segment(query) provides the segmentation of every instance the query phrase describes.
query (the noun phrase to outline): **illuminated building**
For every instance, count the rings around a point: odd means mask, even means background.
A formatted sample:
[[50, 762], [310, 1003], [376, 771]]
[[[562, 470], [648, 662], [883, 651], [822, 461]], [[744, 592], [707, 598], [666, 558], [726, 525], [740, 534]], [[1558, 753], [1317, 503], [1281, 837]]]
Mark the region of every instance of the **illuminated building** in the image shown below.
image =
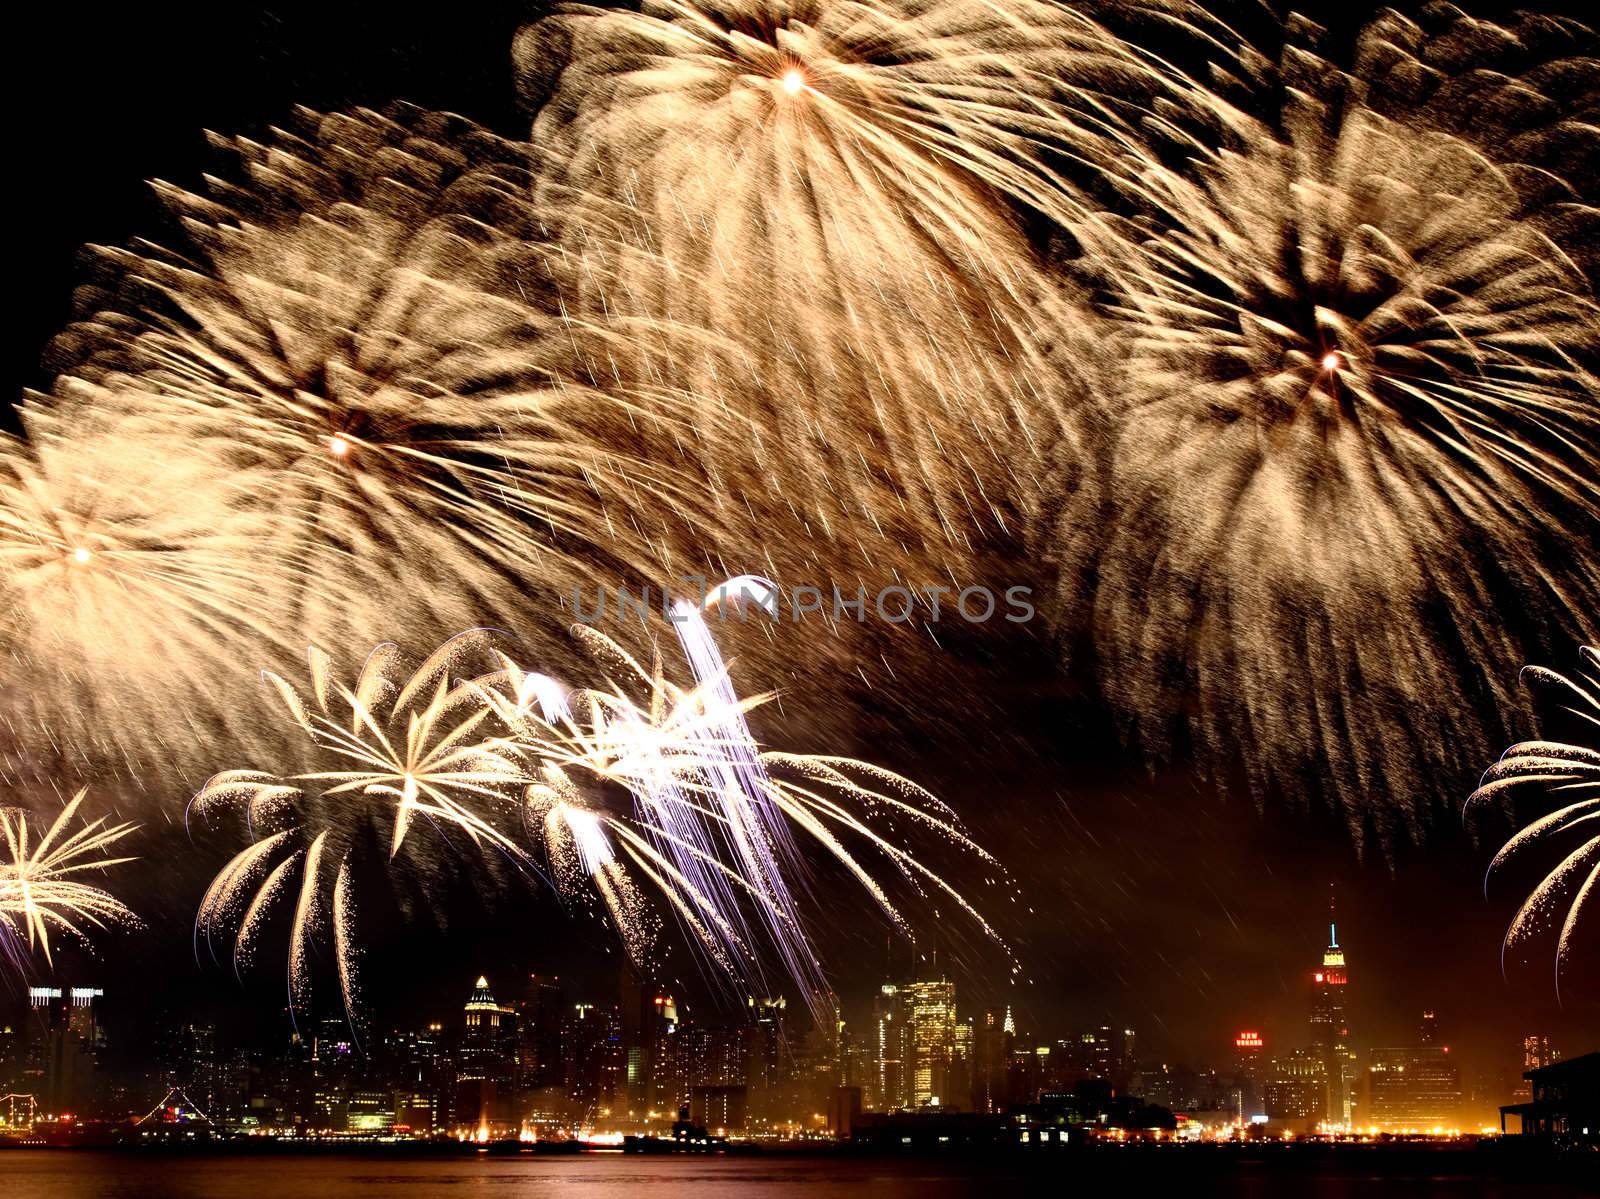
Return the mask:
[[650, 996], [649, 1006], [644, 1014], [645, 1025], [642, 1040], [644, 1059], [642, 1066], [645, 1076], [643, 1090], [646, 1108], [669, 1116], [681, 1101], [681, 1096], [674, 1083], [675, 1036], [680, 1026], [676, 1000], [670, 995], [658, 992]]
[[1057, 1067], [1057, 1084], [1071, 1082], [1073, 1077], [1109, 1081], [1118, 1089], [1125, 1088], [1133, 1065], [1136, 1036], [1134, 1029], [1103, 1025], [1098, 1028], [1082, 1033], [1071, 1047], [1066, 1060]]
[[943, 1106], [958, 1106], [969, 1109], [973, 1107], [976, 1035], [975, 1022], [970, 1016], [955, 1024], [953, 1051], [947, 1085], [947, 1095]]
[[1003, 1093], [1005, 1097], [1003, 1107], [1035, 1102], [1044, 1089], [1050, 1054], [1049, 1046], [1036, 1045], [1031, 1038], [1017, 1034], [1012, 1016], [1008, 1008], [1004, 1029], [1007, 1050]]
[[748, 1088], [742, 1085], [734, 1086], [705, 1085], [692, 1087], [690, 1093], [690, 1121], [717, 1136], [744, 1130], [746, 1121]]
[[0, 1092], [23, 1092], [29, 1089], [23, 1086], [25, 1061], [25, 1043], [19, 1026], [0, 1022]]
[[1350, 1125], [1353, 1113], [1353, 1087], [1356, 1077], [1355, 1055], [1350, 1046], [1350, 1031], [1347, 1012], [1348, 996], [1348, 974], [1345, 954], [1337, 939], [1337, 930], [1330, 902], [1329, 943], [1323, 953], [1321, 966], [1313, 975], [1313, 993], [1310, 1025], [1311, 1045], [1323, 1061], [1327, 1090], [1324, 1119], [1336, 1124]]
[[873, 1021], [875, 1034], [873, 1084], [870, 1106], [873, 1111], [887, 1112], [903, 1109], [911, 1105], [910, 1069], [911, 1033], [908, 1006], [901, 988], [892, 984], [883, 984], [874, 998]]
[[397, 1122], [396, 1093], [386, 1089], [358, 1089], [351, 1092], [346, 1102], [344, 1126], [347, 1131], [354, 1133], [378, 1133], [391, 1131]]
[[497, 1003], [484, 976], [479, 976], [464, 1008], [464, 1026], [457, 1064], [456, 1095], [453, 1117], [457, 1128], [476, 1135], [514, 1134], [520, 1126], [516, 1081], [518, 1039], [515, 1009]]
[[669, 1121], [683, 1098], [675, 1077], [677, 1044], [674, 1039], [679, 1025], [676, 999], [661, 988], [641, 981], [630, 965], [624, 965], [621, 976], [619, 1012], [623, 1047], [623, 1086], [617, 1098], [625, 1100], [625, 1109], [635, 1124], [653, 1119]]
[[426, 1134], [449, 1127], [451, 1095], [454, 1083], [454, 1066], [442, 1023], [432, 1022], [415, 1032], [399, 1033], [390, 1038], [389, 1045], [392, 1062], [392, 1079], [395, 1089], [395, 1124], [413, 1133]]
[[1270, 1121], [1286, 1125], [1297, 1131], [1307, 1131], [1325, 1118], [1329, 1089], [1324, 1058], [1320, 1052], [1306, 1049], [1295, 1049], [1271, 1059], [1262, 1088], [1265, 1113]]
[[1014, 1026], [1008, 1009], [1004, 1014], [992, 1010], [986, 1011], [976, 1022], [973, 1029], [972, 1080], [971, 1094], [974, 1110], [986, 1113], [1000, 1112], [1007, 1101], [1005, 1083], [1006, 1065], [1014, 1032]]
[[[1201, 1073], [1179, 1063], [1149, 1063], [1133, 1073], [1127, 1094], [1136, 1096], [1146, 1103], [1160, 1106], [1174, 1112], [1185, 1112], [1190, 1119], [1196, 1119], [1199, 1112], [1227, 1113], [1229, 1126], [1239, 1119], [1239, 1098], [1231, 1075], [1218, 1075], [1214, 1070]], [[1212, 1123], [1223, 1123], [1220, 1119], [1214, 1118]]]
[[1370, 1110], [1363, 1114], [1363, 1120], [1383, 1129], [1453, 1127], [1459, 1119], [1461, 1092], [1459, 1071], [1449, 1057], [1448, 1047], [1376, 1048], [1372, 1050], [1369, 1073]]
[[713, 1027], [687, 1024], [678, 1033], [682, 1068], [685, 1078], [686, 1090], [698, 1086], [742, 1086], [747, 1084], [749, 1040], [743, 1027]]
[[156, 1056], [164, 1085], [169, 1088], [179, 1088], [203, 1111], [214, 1113], [218, 1110], [219, 1068], [217, 1049], [217, 1031], [214, 1024], [198, 1022], [185, 1022], [162, 1027], [157, 1039]]
[[625, 1052], [618, 1014], [615, 1008], [602, 1008], [592, 1004], [580, 1003], [569, 1006], [562, 1023], [561, 1048], [566, 1091], [582, 1120], [590, 1121], [609, 1114], [625, 1096]]
[[1233, 1106], [1240, 1121], [1251, 1115], [1258, 1114], [1262, 1107], [1261, 1087], [1265, 1040], [1256, 1028], [1239, 1031], [1234, 1040], [1234, 1066], [1231, 1090], [1235, 1096]]
[[961, 1106], [951, 1093], [956, 1034], [955, 988], [953, 983], [942, 979], [938, 981], [916, 982], [903, 987], [905, 1019], [909, 1022], [909, 1107]]
[[767, 1103], [768, 1120], [774, 1126], [789, 1126], [818, 1131], [829, 1129], [829, 1114], [835, 1108], [839, 1087], [854, 1088], [856, 1110], [861, 1108], [860, 1064], [843, 1021], [838, 1015], [837, 1008], [832, 1008], [797, 1042], [792, 1041], [783, 1062], [782, 1084]]
[[565, 1008], [559, 979], [553, 976], [530, 974], [522, 997], [517, 1003], [518, 1065], [522, 1086], [533, 1089], [561, 1086], [564, 1079], [561, 1055], [561, 1023]]
[[796, 1088], [791, 1085], [790, 1068], [793, 1058], [785, 1024], [787, 1002], [782, 998], [747, 998], [746, 1054], [745, 1061], [749, 1103], [746, 1123], [749, 1128], [769, 1128], [792, 1122], [801, 1106]]
[[1531, 1072], [1555, 1063], [1561, 1056], [1559, 1051], [1553, 1049], [1550, 1039], [1546, 1034], [1532, 1034], [1524, 1037], [1522, 1043], [1522, 1062], [1520, 1078], [1512, 1093], [1513, 1100], [1517, 1102], [1528, 1102], [1532, 1096], [1528, 1077]]
[[751, 1022], [749, 1027], [750, 1049], [747, 1058], [747, 1083], [754, 1089], [775, 1087], [783, 1081], [783, 1060], [787, 1052], [785, 1022], [786, 1000], [781, 997], [746, 1000]]
[[1550, 1038], [1545, 1035], [1531, 1035], [1523, 1038], [1523, 1071], [1530, 1072], [1553, 1064], [1560, 1058], [1560, 1054], [1552, 1048]]
[[1388, 1130], [1450, 1128], [1459, 1121], [1461, 1098], [1460, 1070], [1451, 1058], [1449, 1047], [1439, 1042], [1434, 1012], [1424, 1012], [1418, 1046], [1399, 1048], [1374, 1048], [1370, 1056], [1368, 1076], [1369, 1108], [1363, 1112], [1362, 1122]]

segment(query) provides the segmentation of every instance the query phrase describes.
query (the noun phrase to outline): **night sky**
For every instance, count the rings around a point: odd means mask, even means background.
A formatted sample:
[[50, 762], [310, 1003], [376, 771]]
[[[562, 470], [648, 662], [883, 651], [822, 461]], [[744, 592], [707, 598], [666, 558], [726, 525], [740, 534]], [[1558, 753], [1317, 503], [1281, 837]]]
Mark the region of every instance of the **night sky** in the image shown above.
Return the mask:
[[[1329, 884], [1337, 887], [1340, 937], [1350, 958], [1357, 1044], [1409, 1043], [1421, 1009], [1432, 1008], [1469, 1067], [1507, 1068], [1523, 1033], [1547, 1032], [1570, 1053], [1597, 1048], [1600, 998], [1593, 927], [1584, 968], [1569, 978], [1566, 1007], [1555, 1006], [1549, 943], [1501, 975], [1500, 938], [1519, 897], [1511, 880], [1485, 901], [1481, 871], [1508, 827], [1491, 819], [1475, 844], [1454, 811], [1435, 811], [1423, 843], [1368, 844], [1359, 856], [1341, 818], [1284, 796], [1259, 809], [1244, 786], [1222, 788], [1175, 763], [1153, 771], [1126, 751], [1090, 696], [1052, 674], [1046, 649], [1023, 641], [981, 671], [999, 700], [961, 735], [835, 748], [868, 755], [926, 784], [955, 807], [1012, 873], [1017, 901], [988, 903], [1028, 979], [1007, 985], [1004, 956], [969, 940], [945, 944], [930, 926], [916, 952], [954, 971], [963, 1008], [1013, 1004], [1022, 1028], [1058, 1036], [1108, 1019], [1135, 1027], [1145, 1042], [1195, 1066], [1221, 1061], [1237, 1028], [1260, 1027], [1272, 1048], [1304, 1043], [1311, 970], [1324, 943]], [[40, 5], [28, 37], [11, 37], [5, 77], [13, 119], [12, 318], [6, 326], [5, 371], [12, 393], [49, 381], [42, 349], [69, 315], [78, 245], [162, 234], [162, 217], [142, 180], [158, 176], [193, 185], [208, 161], [200, 130], [257, 131], [298, 103], [321, 108], [402, 100], [458, 111], [507, 135], [526, 135], [510, 71], [509, 44], [528, 7], [495, 3], [302, 14], [218, 5], [196, 16], [139, 5], [89, 15], [74, 5]], [[504, 978], [531, 969], [582, 975], [597, 996], [610, 985], [620, 958], [613, 937], [592, 918], [569, 919], [554, 902], [511, 882], [492, 907], [468, 893], [434, 899], [451, 914], [444, 931], [427, 917], [383, 919], [365, 964], [366, 992], [381, 1020], [443, 1014], [457, 1008], [476, 972]], [[96, 964], [69, 950], [58, 973], [106, 986], [110, 1016], [133, 1027], [159, 1009], [222, 1006], [269, 1020], [283, 994], [274, 963], [240, 989], [225, 967], [196, 968], [185, 931], [209, 870], [222, 859], [199, 852], [205, 865], [145, 876], [128, 895], [153, 932], [104, 938]], [[914, 950], [889, 938], [861, 895], [825, 871], [816, 883], [826, 921], [821, 943], [848, 1005], [889, 970], [904, 976]], [[1464, 799], [1488, 760], [1461, 762], [1452, 789]], [[702, 988], [682, 952], [670, 974], [689, 995]]]

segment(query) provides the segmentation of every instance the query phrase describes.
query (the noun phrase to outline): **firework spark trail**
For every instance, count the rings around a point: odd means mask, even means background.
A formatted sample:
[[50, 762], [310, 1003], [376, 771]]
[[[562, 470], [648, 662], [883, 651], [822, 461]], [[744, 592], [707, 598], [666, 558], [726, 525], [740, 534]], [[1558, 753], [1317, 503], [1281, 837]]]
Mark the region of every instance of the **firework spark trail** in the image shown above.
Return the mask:
[[53, 962], [50, 938], [51, 929], [85, 940], [86, 925], [101, 928], [111, 924], [133, 925], [138, 922], [132, 912], [110, 892], [71, 877], [89, 871], [101, 871], [135, 859], [107, 856], [107, 850], [138, 827], [130, 823], [110, 824], [102, 817], [74, 831], [68, 831], [86, 792], [80, 790], [36, 841], [31, 838], [29, 814], [13, 807], [0, 809], [0, 835], [4, 841], [4, 860], [0, 860], [0, 938], [13, 962], [25, 933], [28, 947], [42, 952], [47, 963]]
[[[452, 683], [451, 673], [488, 647], [485, 633], [473, 630], [451, 639], [410, 672], [397, 648], [387, 643], [372, 651], [352, 684], [339, 681], [330, 655], [314, 647], [309, 656], [309, 699], [281, 677], [266, 671], [264, 678], [295, 726], [305, 734], [317, 759], [316, 767], [285, 777], [235, 769], [215, 775], [192, 800], [191, 811], [201, 818], [227, 808], [241, 809], [255, 841], [224, 865], [203, 897], [196, 922], [196, 943], [213, 944], [219, 931], [234, 927], [235, 969], [248, 965], [255, 937], [280, 901], [293, 894], [287, 979], [292, 1008], [303, 1009], [310, 994], [312, 945], [331, 929], [341, 992], [353, 1021], [357, 987], [351, 866], [361, 858], [371, 829], [385, 843], [383, 858], [392, 873], [427, 871], [438, 856], [435, 839], [454, 849], [448, 833], [459, 832], [481, 858], [500, 853], [521, 864], [527, 855], [501, 825], [515, 809], [515, 795], [525, 780], [520, 765], [488, 736], [490, 714], [475, 685]], [[418, 819], [435, 835], [418, 844]]]
[[[1330, 790], [1360, 827], [1371, 794], [1415, 822], [1444, 765], [1499, 731], [1498, 716], [1446, 714], [1432, 697], [1477, 677], [1509, 708], [1496, 664], [1533, 655], [1493, 614], [1513, 603], [1550, 639], [1600, 608], [1600, 565], [1569, 553], [1600, 535], [1597, 307], [1582, 250], [1595, 219], [1581, 165], [1597, 78], [1593, 35], [1574, 23], [1522, 17], [1504, 30], [1444, 7], [1375, 19], [1338, 70], [1309, 22], [1291, 16], [1269, 56], [1183, 0], [1133, 4], [1130, 26], [1192, 33], [1210, 70], [1202, 83], [1068, 7], [1041, 0], [646, 0], [638, 11], [566, 5], [518, 39], [537, 149], [435, 113], [304, 113], [263, 139], [214, 139], [231, 163], [200, 195], [160, 184], [185, 244], [99, 251], [103, 278], [55, 349], [64, 374], [24, 408], [25, 439], [0, 446], [0, 638], [10, 659], [54, 694], [57, 709], [4, 717], [61, 758], [147, 777], [221, 737], [287, 762], [226, 697], [229, 662], [276, 662], [284, 646], [373, 644], [382, 625], [422, 639], [526, 611], [526, 596], [618, 576], [660, 582], [686, 566], [832, 584], [992, 581], [1027, 554], [1025, 526], [1061, 570], [1063, 631], [1091, 633], [1105, 691], [1157, 752], [1191, 739], [1209, 765], [1241, 756], [1256, 789]], [[404, 686], [383, 650], [349, 689], [314, 652], [311, 702], [269, 675], [324, 768], [216, 775], [199, 807], [241, 803], [257, 840], [217, 876], [196, 936], [239, 920], [240, 960], [279, 902], [292, 902], [290, 998], [305, 984], [316, 933], [331, 924], [347, 1007], [355, 995], [355, 837], [381, 811], [395, 873], [418, 856], [422, 823], [521, 861], [498, 816], [523, 789], [559, 878], [592, 884], [619, 927], [646, 923], [630, 870], [652, 883], [719, 964], [754, 970], [770, 944], [810, 992], [819, 977], [796, 910], [802, 829], [899, 918], [889, 890], [845, 844], [863, 841], [912, 887], [970, 905], [869, 818], [905, 818], [975, 850], [931, 796], [859, 764], [762, 752], [700, 613], [674, 624], [695, 683], [676, 689], [597, 631], [571, 639], [623, 669], [624, 685], [566, 694], [568, 638], [533, 647], [545, 675], [502, 664], [498, 683], [448, 684], [460, 645]], [[756, 622], [812, 716], [833, 654], [892, 705], [921, 703], [887, 648], [912, 632], [880, 622], [796, 648]], [[1120, 367], [1088, 404], [1084, 372]]]
[[[974, 582], [987, 541], [1006, 541], [1032, 500], [1032, 467], [1054, 436], [1059, 330], [1076, 325], [1014, 220], [1013, 205], [1056, 216], [1068, 197], [1037, 147], [1127, 136], [1105, 88], [1066, 119], [1052, 97], [1060, 74], [1156, 77], [1133, 53], [1078, 16], [1028, 0], [1001, 6], [894, 4], [855, 12], [668, 6], [633, 15], [568, 8], [548, 26], [616, 51], [574, 63], [543, 117], [539, 153], [441, 113], [300, 112], [262, 139], [212, 137], [223, 163], [201, 194], [158, 183], [183, 242], [99, 249], [78, 321], [56, 340], [57, 385], [27, 422], [54, 432], [6, 449], [20, 476], [111, 424], [132, 449], [107, 479], [112, 503], [137, 502], [104, 537], [160, 552], [166, 569], [96, 589], [97, 606], [47, 629], [31, 616], [60, 601], [59, 573], [14, 572], [4, 643], [30, 677], [62, 678], [54, 711], [13, 717], [24, 742], [147, 783], [152, 759], [191, 772], [190, 747], [221, 735], [262, 756], [279, 749], [227, 721], [223, 661], [282, 662], [306, 644], [370, 643], [396, 624], [419, 638], [506, 618], [532, 593], [563, 595], [596, 578], [665, 580], [681, 570], [759, 569], [794, 582]], [[728, 165], [738, 189], [684, 190], [706, 160], [692, 129], [702, 102], [734, 147], [749, 113], [716, 104], [716, 80], [761, 68], [770, 50], [736, 30], [750, 18], [806, 60], [803, 89], [776, 82], [780, 135], [763, 161]], [[595, 173], [597, 137], [626, 133], [637, 47], [668, 40], [660, 67], [687, 89], [677, 117], [652, 104], [637, 131], [653, 152], [629, 157], [665, 190], [636, 180], [615, 196]], [[909, 630], [877, 625], [829, 644], [871, 686]], [[81, 516], [66, 493], [14, 512], [13, 533], [29, 552]], [[720, 231], [746, 235], [750, 256], [713, 261], [683, 215], [728, 196]], [[188, 503], [174, 515], [125, 477], [158, 464], [177, 473]], [[769, 642], [763, 660], [803, 679], [794, 655]], [[75, 652], [127, 645], [105, 671]], [[803, 267], [782, 268], [788, 237], [802, 234]], [[453, 586], [413, 586], [422, 561]], [[240, 578], [273, 594], [239, 605]], [[123, 719], [100, 718], [113, 691]]]
[[28, 963], [27, 950], [18, 930], [13, 926], [9, 919], [0, 919], [0, 973], [10, 972], [14, 977], [21, 977], [25, 974]]
[[[1600, 607], [1600, 564], [1570, 549], [1600, 537], [1600, 411], [1594, 367], [1600, 359], [1600, 306], [1565, 234], [1595, 216], [1576, 184], [1562, 190], [1547, 142], [1571, 142], [1598, 73], [1573, 26], [1551, 48], [1569, 57], [1484, 81], [1471, 47], [1504, 44], [1481, 25], [1431, 36], [1389, 13], [1359, 38], [1352, 72], [1340, 72], [1318, 53], [1316, 28], [1294, 19], [1277, 67], [1236, 47], [1252, 85], [1238, 105], [1197, 85], [1184, 117], [1110, 173], [1124, 204], [1080, 226], [1081, 268], [1103, 280], [1110, 339], [1126, 373], [1093, 414], [1096, 457], [1087, 481], [1045, 514], [1041, 544], [1062, 572], [1057, 616], [1070, 636], [1089, 634], [1103, 687], [1140, 743], [1160, 754], [1186, 743], [1219, 771], [1241, 759], [1256, 793], [1322, 794], [1342, 806], [1358, 839], [1371, 822], [1386, 843], [1396, 823], [1414, 833], [1449, 776], [1448, 764], [1502, 739], [1517, 698], [1494, 680]], [[1467, 111], [1478, 105], [1548, 135], [1487, 144], [1472, 140]], [[1487, 678], [1496, 703], [1445, 713], [1434, 697], [1466, 693]], [[1379, 111], [1406, 79], [1428, 99], [1402, 121]], [[1532, 642], [1500, 617], [1508, 603], [1525, 615]]]
[[1567, 844], [1577, 843], [1530, 893], [1513, 917], [1504, 940], [1504, 951], [1516, 949], [1562, 917], [1555, 956], [1555, 989], [1559, 1000], [1563, 968], [1571, 963], [1579, 921], [1600, 884], [1600, 649], [1584, 646], [1578, 671], [1568, 677], [1544, 668], [1528, 668], [1523, 674], [1535, 683], [1549, 688], [1561, 699], [1561, 707], [1588, 735], [1587, 743], [1529, 741], [1515, 744], [1485, 773], [1478, 789], [1468, 798], [1465, 814], [1471, 815], [1476, 806], [1502, 804], [1531, 789], [1540, 792], [1557, 806], [1531, 821], [1506, 842], [1491, 861], [1485, 881], [1514, 861], [1521, 861], [1527, 850], [1555, 846], [1561, 853]]
[[[660, 677], [648, 675], [609, 640], [604, 650], [623, 658], [650, 693], [648, 709], [640, 708], [619, 691], [581, 692], [567, 698], [554, 720], [489, 690], [487, 694], [528, 755], [539, 764], [539, 781], [527, 791], [531, 816], [542, 825], [564, 894], [573, 895], [582, 881], [598, 881], [617, 864], [606, 830], [619, 838], [624, 854], [659, 888], [722, 973], [737, 977], [760, 972], [761, 966], [741, 895], [753, 897], [765, 917], [771, 914], [772, 890], [743, 876], [721, 850], [749, 836], [749, 818], [736, 809], [750, 801], [728, 781], [734, 773], [719, 733], [728, 719], [715, 706], [700, 703], [697, 694], [676, 695]], [[586, 809], [580, 781], [586, 778], [619, 785], [633, 798], [634, 810], [600, 814]], [[804, 986], [815, 977], [814, 956], [808, 945], [794, 954], [794, 918], [786, 908], [774, 916], [783, 926], [778, 944], [782, 957], [798, 962], [795, 979]], [[649, 943], [649, 929], [622, 927], [624, 940], [635, 954]], [[516, 681], [516, 667], [507, 667], [514, 694], [527, 695], [530, 690]], [[589, 630], [590, 641], [603, 636]]]
[[[705, 727], [697, 727], [694, 735], [705, 743], [704, 755], [722, 819], [721, 830], [731, 845], [743, 879], [752, 885], [764, 901], [756, 907], [765, 925], [768, 942], [778, 948], [786, 976], [796, 981], [807, 996], [821, 996], [827, 991], [813, 952], [793, 915], [795, 907], [785, 876], [797, 873], [801, 860], [785, 821], [771, 798], [771, 785], [722, 656], [698, 604], [681, 600], [673, 605], [672, 621], [693, 676], [697, 693], [711, 718]], [[707, 605], [752, 603], [771, 613], [776, 611], [778, 592], [768, 580], [743, 576], [724, 585], [707, 598]], [[674, 827], [673, 847], [694, 834], [694, 827]], [[670, 803], [656, 808], [665, 819], [685, 809]]]
[[[698, 605], [685, 603], [673, 613], [695, 684], [680, 690], [592, 628], [577, 629], [597, 658], [619, 668], [628, 684], [575, 692], [552, 703], [548, 680], [538, 684], [508, 660], [503, 670], [477, 681], [539, 780], [527, 790], [531, 822], [541, 828], [565, 892], [585, 877], [598, 888], [614, 919], [625, 924], [636, 893], [622, 889], [621, 854], [666, 898], [695, 940], [722, 972], [747, 981], [762, 976], [765, 951], [819, 1012], [826, 1005], [826, 984], [793, 890], [806, 877], [793, 830], [803, 831], [859, 882], [900, 929], [907, 923], [885, 885], [845, 841], [857, 838], [890, 863], [916, 894], [942, 894], [992, 939], [994, 932], [961, 893], [894, 839], [892, 817], [901, 816], [992, 866], [994, 861], [961, 831], [951, 811], [926, 792], [891, 772], [849, 759], [761, 751], [750, 732], [744, 715], [770, 697], [742, 699], [731, 689], [726, 668]], [[648, 931], [623, 929], [631, 952], [648, 940]], [[736, 580], [728, 586], [755, 586], [759, 598], [761, 580]], [[626, 804], [606, 796], [611, 786], [627, 794]], [[874, 813], [887, 813], [892, 820], [880, 830]], [[713, 602], [727, 602], [728, 587], [713, 593]], [[645, 691], [643, 704], [630, 697], [628, 689]]]

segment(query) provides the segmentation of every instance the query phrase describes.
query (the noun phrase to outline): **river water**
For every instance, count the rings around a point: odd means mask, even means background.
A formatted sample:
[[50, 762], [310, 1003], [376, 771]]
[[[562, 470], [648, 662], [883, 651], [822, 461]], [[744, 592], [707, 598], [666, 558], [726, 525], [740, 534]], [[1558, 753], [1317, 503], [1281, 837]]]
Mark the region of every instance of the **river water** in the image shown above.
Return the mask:
[[1368, 1197], [1531, 1195], [1554, 1199], [1590, 1193], [1570, 1167], [1556, 1172], [1484, 1169], [1467, 1159], [1255, 1158], [1179, 1151], [1139, 1156], [1064, 1157], [1055, 1162], [882, 1160], [841, 1157], [645, 1157], [616, 1155], [418, 1158], [379, 1155], [247, 1156], [32, 1150], [0, 1151], [0, 1199], [432, 1199], [525, 1199], [548, 1196], [554, 1199], [812, 1199], [1004, 1199], [1013, 1194], [1173, 1195], [1286, 1196], [1303, 1199], [1359, 1194]]

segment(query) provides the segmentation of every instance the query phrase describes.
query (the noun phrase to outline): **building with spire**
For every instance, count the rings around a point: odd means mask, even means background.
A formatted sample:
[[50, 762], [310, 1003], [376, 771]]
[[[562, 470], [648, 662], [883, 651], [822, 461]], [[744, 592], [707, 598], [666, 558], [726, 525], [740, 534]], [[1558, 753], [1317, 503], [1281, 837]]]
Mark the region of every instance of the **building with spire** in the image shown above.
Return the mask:
[[1320, 968], [1314, 972], [1310, 1033], [1312, 1050], [1323, 1063], [1327, 1090], [1324, 1118], [1331, 1124], [1351, 1125], [1354, 1113], [1353, 1093], [1357, 1075], [1355, 1055], [1350, 1043], [1350, 1024], [1348, 1016], [1349, 980], [1345, 951], [1338, 943], [1336, 913], [1330, 891], [1329, 942], [1323, 953]]
[[466, 1133], [484, 1138], [517, 1133], [521, 1125], [516, 1083], [518, 1056], [517, 1015], [514, 1008], [497, 1003], [485, 976], [479, 976], [464, 1008], [464, 1023], [457, 1066], [455, 1122]]

